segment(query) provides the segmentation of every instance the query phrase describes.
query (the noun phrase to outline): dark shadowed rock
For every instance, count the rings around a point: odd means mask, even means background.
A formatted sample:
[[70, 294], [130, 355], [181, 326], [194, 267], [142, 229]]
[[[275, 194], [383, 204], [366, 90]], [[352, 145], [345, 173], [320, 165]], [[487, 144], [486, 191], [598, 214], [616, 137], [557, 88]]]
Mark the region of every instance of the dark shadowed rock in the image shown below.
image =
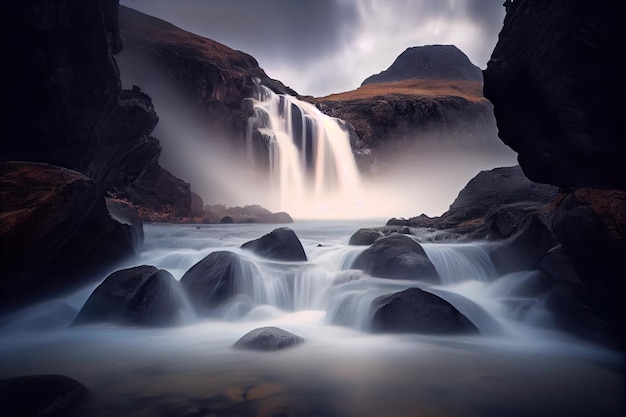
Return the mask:
[[580, 278], [587, 288], [592, 299], [594, 310], [611, 325], [613, 334], [624, 343], [624, 335], [626, 311], [625, 289], [626, 263], [626, 192], [606, 190], [581, 189], [564, 196], [557, 206], [552, 219], [553, 230]]
[[193, 192], [191, 192], [191, 206], [190, 215], [193, 217], [202, 217], [204, 214], [204, 203], [202, 198], [197, 194]]
[[94, 323], [116, 323], [128, 325], [164, 326], [180, 324], [182, 320], [180, 315], [183, 305], [177, 289], [178, 283], [169, 272], [150, 266], [140, 266], [117, 271], [107, 277], [94, 291], [90, 296], [74, 321], [72, 325], [78, 325]]
[[382, 83], [412, 79], [463, 80], [482, 81], [482, 72], [479, 67], [473, 65], [467, 56], [454, 45], [429, 45], [409, 48], [399, 55], [391, 66], [386, 70], [378, 74], [369, 77], [361, 84]]
[[60, 416], [74, 405], [80, 402], [88, 395], [89, 391], [83, 384], [71, 378], [61, 375], [29, 375], [0, 380], [0, 415], [10, 417], [27, 417], [36, 416], [41, 417]]
[[183, 276], [180, 281], [187, 293], [196, 310], [203, 314], [209, 313], [222, 303], [237, 294], [238, 285], [243, 285], [248, 277], [242, 271], [241, 263], [243, 262], [239, 255], [232, 252], [224, 251], [218, 251], [210, 254], [190, 268]]
[[569, 187], [626, 188], [626, 143], [623, 139], [623, 108], [618, 97], [624, 97], [624, 83], [617, 82], [622, 76], [622, 65], [624, 54], [623, 3], [615, 1], [602, 3], [601, 7], [591, 7], [587, 2], [575, 1], [565, 3], [536, 0], [511, 2], [497, 44], [484, 72], [484, 95], [493, 103], [500, 139], [519, 154], [519, 162], [525, 173], [531, 180]]
[[371, 246], [358, 256], [351, 267], [355, 269], [361, 269], [365, 272], [373, 276], [383, 278], [421, 280], [425, 281], [438, 282], [439, 278], [438, 274], [434, 266], [427, 256], [420, 244], [411, 238], [400, 234], [394, 234], [387, 237], [376, 240]]
[[234, 344], [234, 347], [243, 349], [265, 351], [273, 351], [283, 349], [303, 343], [304, 339], [296, 335], [282, 329], [275, 327], [263, 327], [251, 331], [245, 335]]
[[380, 231], [373, 228], [361, 228], [351, 236], [349, 241], [349, 245], [369, 245], [373, 243], [378, 239], [384, 237], [384, 234]]
[[424, 291], [418, 288], [409, 288], [409, 289], [387, 296], [380, 297], [373, 301], [374, 314], [372, 324], [372, 330], [376, 332], [411, 333], [440, 334], [475, 333], [479, 331], [472, 322], [448, 302], [433, 294]]
[[284, 212], [272, 212], [265, 208], [259, 205], [251, 205], [230, 207], [220, 204], [216, 205], [208, 205], [204, 207], [204, 212], [203, 223], [222, 223], [222, 219], [230, 219], [230, 223], [257, 223], [270, 224], [293, 223], [293, 220], [289, 214]]
[[78, 172], [46, 164], [10, 162], [0, 164], [0, 277], [0, 311], [5, 312], [68, 291], [114, 263], [134, 254], [137, 242], [136, 227], [122, 223], [112, 218], [93, 181]]
[[258, 239], [244, 243], [241, 247], [244, 249], [250, 250], [260, 256], [271, 259], [289, 261], [306, 261], [307, 258], [301, 243], [294, 231], [289, 228], [283, 227], [274, 230]]

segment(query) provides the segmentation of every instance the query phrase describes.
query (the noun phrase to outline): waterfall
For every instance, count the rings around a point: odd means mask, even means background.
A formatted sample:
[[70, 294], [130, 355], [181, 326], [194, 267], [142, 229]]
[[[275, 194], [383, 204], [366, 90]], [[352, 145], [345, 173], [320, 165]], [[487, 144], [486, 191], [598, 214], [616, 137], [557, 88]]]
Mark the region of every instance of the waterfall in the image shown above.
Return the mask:
[[305, 217], [339, 217], [352, 216], [361, 207], [360, 192], [360, 178], [350, 144], [349, 133], [340, 120], [324, 115], [312, 104], [288, 95], [277, 95], [268, 88], [257, 83], [256, 97], [249, 99], [251, 114], [248, 120], [246, 139], [249, 164], [255, 175], [268, 174], [271, 198], [280, 210], [289, 212], [292, 216]]

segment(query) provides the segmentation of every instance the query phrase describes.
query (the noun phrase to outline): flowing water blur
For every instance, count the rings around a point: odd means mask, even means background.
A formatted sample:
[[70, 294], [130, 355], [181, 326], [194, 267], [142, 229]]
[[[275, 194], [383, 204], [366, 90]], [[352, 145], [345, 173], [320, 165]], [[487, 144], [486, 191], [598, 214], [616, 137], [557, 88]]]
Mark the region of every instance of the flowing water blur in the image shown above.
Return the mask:
[[[302, 241], [308, 262], [282, 262], [263, 260], [239, 248], [242, 243], [259, 237], [278, 226], [268, 225], [146, 225], [143, 253], [124, 267], [145, 264], [168, 270], [177, 278], [212, 251], [229, 250], [242, 255], [240, 295], [220, 308], [212, 318], [198, 319], [190, 305], [183, 307], [186, 325], [167, 329], [133, 328], [105, 324], [75, 327], [67, 327], [96, 285], [91, 285], [61, 300], [44, 303], [0, 323], [0, 378], [29, 374], [60, 373], [81, 381], [93, 392], [85, 403], [72, 411], [71, 416], [367, 416], [619, 416], [624, 410], [624, 355], [567, 335], [552, 327], [550, 314], [533, 298], [515, 297], [517, 287], [534, 276], [531, 270], [499, 277], [487, 255], [485, 243], [422, 243], [442, 278], [442, 285], [374, 278], [348, 267], [365, 247], [347, 246], [350, 235], [361, 227], [382, 224], [382, 220], [364, 221], [301, 221], [290, 225]], [[370, 304], [376, 297], [405, 289], [417, 285], [449, 301], [477, 325], [481, 335], [444, 336], [369, 334]], [[265, 326], [278, 326], [306, 339], [304, 344], [278, 352], [255, 352], [236, 350], [231, 346], [249, 330]], [[516, 308], [525, 303], [527, 314], [516, 314]], [[428, 239], [417, 232], [416, 240]]]

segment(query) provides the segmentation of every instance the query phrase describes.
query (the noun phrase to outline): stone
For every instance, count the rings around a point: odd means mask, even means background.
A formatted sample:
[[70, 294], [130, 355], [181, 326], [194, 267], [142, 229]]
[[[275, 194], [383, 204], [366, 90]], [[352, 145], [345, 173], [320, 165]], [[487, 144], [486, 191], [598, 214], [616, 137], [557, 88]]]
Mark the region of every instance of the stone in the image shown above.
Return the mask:
[[97, 323], [112, 323], [139, 326], [168, 326], [177, 325], [182, 323], [181, 311], [184, 307], [180, 293], [176, 287], [180, 285], [169, 272], [150, 266], [143, 265], [117, 271], [108, 276], [92, 293], [78, 314], [72, 325], [81, 325]]
[[274, 230], [258, 239], [244, 243], [241, 248], [249, 250], [262, 257], [270, 259], [286, 261], [306, 261], [307, 257], [300, 241], [294, 231], [286, 227], [282, 227]]
[[81, 173], [46, 164], [19, 162], [0, 163], [0, 219], [0, 312], [4, 313], [70, 291], [90, 278], [128, 257], [134, 255], [138, 242], [139, 227], [115, 220], [108, 210], [104, 199], [98, 192], [96, 184]]
[[372, 323], [372, 331], [377, 332], [404, 333], [443, 334], [477, 333], [478, 329], [472, 322], [448, 302], [435, 295], [417, 288], [411, 288], [388, 296], [378, 297], [373, 303], [374, 313]]
[[374, 277], [396, 279], [420, 280], [432, 282], [439, 282], [439, 276], [434, 266], [419, 243], [409, 237], [399, 234], [395, 234], [376, 240], [373, 244], [357, 257], [350, 268], [360, 269]]
[[51, 374], [49, 375], [29, 375], [0, 380], [0, 415], [7, 416], [38, 416], [42, 417], [63, 415], [68, 409], [84, 400], [90, 392], [82, 383], [66, 376]]
[[235, 348], [262, 351], [275, 351], [295, 346], [304, 342], [303, 338], [282, 329], [275, 327], [265, 327], [261, 328], [255, 329], [245, 335], [234, 344]]
[[380, 238], [385, 236], [381, 231], [371, 228], [361, 228], [351, 236], [349, 241], [349, 245], [370, 245]]

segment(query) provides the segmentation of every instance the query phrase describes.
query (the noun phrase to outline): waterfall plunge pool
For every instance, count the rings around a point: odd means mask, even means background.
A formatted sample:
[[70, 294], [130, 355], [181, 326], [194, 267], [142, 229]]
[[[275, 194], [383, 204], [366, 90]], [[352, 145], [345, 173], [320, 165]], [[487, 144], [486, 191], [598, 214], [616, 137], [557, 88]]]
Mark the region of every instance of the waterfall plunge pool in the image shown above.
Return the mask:
[[[267, 225], [146, 225], [144, 251], [125, 267], [145, 264], [168, 270], [177, 280], [194, 264], [215, 250], [229, 250], [242, 254], [250, 261], [260, 279], [247, 297], [251, 302], [247, 309], [224, 307], [212, 318], [198, 319], [189, 314], [187, 325], [171, 328], [133, 328], [106, 324], [66, 327], [72, 317], [53, 319], [61, 302], [50, 302], [33, 307], [0, 328], [0, 379], [29, 374], [60, 373], [81, 381], [92, 391], [87, 400], [68, 412], [70, 416], [382, 416], [619, 416], [625, 411], [624, 355], [563, 334], [550, 325], [550, 316], [535, 299], [519, 300], [532, 305], [522, 320], [511, 302], [513, 288], [533, 271], [498, 277], [480, 244], [425, 243], [424, 248], [442, 276], [443, 285], [432, 286], [416, 281], [395, 281], [366, 276], [348, 269], [351, 261], [366, 247], [348, 247], [349, 236], [361, 227], [382, 224], [377, 221], [302, 221], [290, 225], [302, 242], [309, 261], [286, 263], [264, 261], [238, 248], [242, 243], [259, 237], [278, 226]], [[368, 331], [369, 305], [376, 296], [399, 291], [417, 285], [450, 301], [479, 327], [481, 335], [441, 336], [406, 334], [373, 334]], [[277, 326], [305, 338], [304, 344], [277, 352], [255, 352], [236, 350], [231, 346], [249, 330], [265, 326]], [[63, 299], [62, 305], [80, 309], [96, 283]], [[285, 288], [286, 279], [294, 282]]]

